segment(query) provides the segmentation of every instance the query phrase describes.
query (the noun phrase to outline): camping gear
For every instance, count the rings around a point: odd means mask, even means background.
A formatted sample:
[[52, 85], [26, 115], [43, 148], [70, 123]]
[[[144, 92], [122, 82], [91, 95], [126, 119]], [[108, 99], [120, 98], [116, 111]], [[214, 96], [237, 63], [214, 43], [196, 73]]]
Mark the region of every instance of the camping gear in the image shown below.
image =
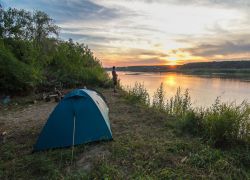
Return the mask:
[[8, 105], [11, 101], [10, 96], [5, 96], [2, 100], [2, 104], [4, 105]]
[[59, 89], [58, 90], [55, 86], [53, 94], [52, 93], [45, 95], [47, 94], [43, 93], [41, 98], [43, 101], [44, 99], [46, 103], [47, 102], [51, 101], [51, 98], [54, 98], [55, 100], [55, 102], [59, 102], [63, 97], [62, 93]]
[[107, 140], [112, 139], [112, 134], [108, 114], [109, 109], [104, 101], [98, 93], [94, 91], [85, 89], [76, 89], [65, 95], [63, 99], [59, 103], [51, 114], [48, 120], [39, 136], [37, 142], [34, 147], [34, 151], [36, 151], [54, 148], [74, 146], [75, 145], [82, 144], [94, 141]]

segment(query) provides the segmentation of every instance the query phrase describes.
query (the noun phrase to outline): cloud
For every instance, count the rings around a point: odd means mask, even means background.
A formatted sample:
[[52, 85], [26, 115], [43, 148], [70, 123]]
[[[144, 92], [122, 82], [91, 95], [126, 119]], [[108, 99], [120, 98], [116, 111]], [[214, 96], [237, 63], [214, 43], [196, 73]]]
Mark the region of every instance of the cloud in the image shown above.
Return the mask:
[[188, 5], [205, 6], [219, 7], [228, 8], [249, 8], [250, 6], [250, 2], [247, 0], [140, 0], [138, 1], [143, 1], [149, 3], [157, 2], [160, 3], [170, 3], [179, 5], [184, 6]]
[[202, 44], [192, 48], [188, 48], [180, 49], [181, 51], [188, 52], [195, 56], [212, 57], [218, 55], [225, 55], [240, 54], [249, 53], [250, 51], [250, 43], [244, 43], [224, 42], [224, 43], [216, 45], [214, 44]]
[[[236, 57], [240, 54], [247, 56], [249, 49], [250, 42], [248, 41], [250, 26], [250, 1], [246, 0], [150, 0], [38, 0], [34, 1], [30, 0], [4, 0], [4, 8], [8, 6], [30, 10], [42, 10], [49, 14], [62, 29], [60, 35], [62, 39], [67, 39], [71, 38], [75, 41], [89, 45], [99, 59], [103, 60], [103, 64], [114, 64], [118, 65], [123, 63], [132, 65], [137, 64], [165, 64], [169, 62], [167, 59], [176, 59], [180, 62], [192, 59], [191, 55], [199, 57], [208, 58], [213, 58], [217, 55], [228, 57]], [[180, 51], [187, 52], [182, 54]]]
[[[132, 58], [127, 58], [121, 59], [121, 63], [120, 61], [119, 66], [131, 66], [131, 64], [135, 66], [138, 65], [160, 65], [168, 63], [171, 63], [171, 61], [167, 61], [159, 58], [154, 58], [138, 59], [134, 58], [130, 57]], [[111, 63], [106, 65], [109, 66], [115, 65], [117, 64]]]
[[3, 4], [7, 4], [4, 6], [10, 6], [19, 8], [23, 8], [31, 10], [40, 10], [44, 11], [54, 18], [59, 23], [69, 21], [74, 21], [79, 20], [84, 21], [105, 20], [109, 20], [120, 17], [120, 13], [118, 9], [110, 8], [105, 7], [93, 2], [89, 0], [42, 0], [38, 1], [24, 0], [12, 2], [10, 0]]
[[112, 38], [101, 36], [96, 36], [84, 34], [78, 33], [71, 33], [64, 32], [60, 33], [61, 38], [66, 39], [70, 39], [68, 38], [74, 39], [72, 40], [82, 43], [87, 41], [92, 43], [90, 44], [93, 44], [101, 42], [106, 42], [108, 43], [110, 41], [114, 41], [118, 39], [116, 38]]
[[[103, 60], [105, 61], [105, 65], [108, 66], [117, 65], [121, 66], [136, 65], [143, 65], [141, 64], [148, 65], [152, 64], [154, 65], [165, 64], [169, 61], [165, 58], [169, 56], [168, 55], [167, 53], [157, 52], [152, 50], [140, 49], [136, 49], [130, 48], [132, 49], [122, 50], [124, 49], [117, 50], [117, 49], [110, 53], [108, 53]], [[113, 60], [115, 59], [119, 59], [119, 61], [115, 62]]]

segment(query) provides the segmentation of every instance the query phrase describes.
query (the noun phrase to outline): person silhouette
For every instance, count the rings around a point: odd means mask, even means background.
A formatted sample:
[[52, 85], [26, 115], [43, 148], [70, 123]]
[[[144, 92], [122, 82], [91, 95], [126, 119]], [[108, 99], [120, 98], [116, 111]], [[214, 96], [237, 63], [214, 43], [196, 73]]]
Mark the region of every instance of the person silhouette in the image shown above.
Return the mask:
[[112, 75], [113, 83], [114, 93], [115, 93], [118, 91], [116, 90], [117, 86], [116, 88], [117, 84], [118, 76], [116, 72], [115, 66], [113, 66], [112, 71]]

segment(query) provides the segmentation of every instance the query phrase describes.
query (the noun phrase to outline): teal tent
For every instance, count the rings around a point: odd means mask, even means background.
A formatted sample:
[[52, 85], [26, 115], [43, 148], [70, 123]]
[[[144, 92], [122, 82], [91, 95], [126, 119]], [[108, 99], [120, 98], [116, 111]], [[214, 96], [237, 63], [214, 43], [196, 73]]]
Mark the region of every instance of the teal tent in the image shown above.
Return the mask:
[[37, 142], [34, 147], [34, 151], [63, 147], [67, 147], [90, 142], [95, 141], [104, 140], [108, 140], [112, 139], [112, 134], [109, 121], [108, 112], [109, 111], [107, 105], [98, 93], [94, 91], [85, 89], [76, 89], [67, 94], [59, 103], [51, 114], [48, 120], [39, 136]]

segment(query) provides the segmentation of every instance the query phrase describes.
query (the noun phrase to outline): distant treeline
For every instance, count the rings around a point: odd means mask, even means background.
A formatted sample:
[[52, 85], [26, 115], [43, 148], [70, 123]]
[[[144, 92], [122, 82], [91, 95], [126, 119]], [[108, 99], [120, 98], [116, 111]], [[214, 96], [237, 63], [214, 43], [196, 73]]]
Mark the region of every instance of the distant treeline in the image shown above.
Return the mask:
[[248, 61], [223, 61], [205, 62], [191, 63], [185, 64], [181, 66], [178, 67], [181, 69], [205, 69], [203, 68], [208, 69], [245, 69], [250, 68], [250, 60]]
[[60, 28], [54, 24], [53, 20], [45, 13], [40, 11], [31, 12], [10, 8], [6, 10], [0, 8], [0, 94], [20, 93], [24, 93], [36, 90], [43, 90], [57, 86], [71, 87], [87, 85], [104, 85], [108, 80], [107, 74], [102, 67], [100, 61], [96, 58], [88, 47], [84, 44], [74, 43], [71, 38], [67, 41], [60, 40], [58, 36]]
[[[116, 70], [119, 71], [124, 71], [141, 72], [162, 72], [175, 71], [177, 67], [177, 66], [174, 68], [170, 66], [166, 65], [159, 65], [157, 66], [134, 66], [120, 67], [116, 67]], [[112, 70], [112, 68], [106, 68], [106, 70]]]
[[[115, 68], [119, 71], [123, 71], [142, 72], [185, 72], [189, 71], [196, 72], [200, 71], [202, 72], [211, 71], [219, 72], [217, 71], [226, 72], [240, 72], [238, 71], [245, 73], [245, 72], [250, 73], [250, 60], [248, 61], [230, 61], [210, 62], [188, 63], [188, 64], [172, 66], [170, 65], [147, 66], [137, 66], [119, 67]], [[111, 68], [106, 68], [106, 70], [111, 70]]]

